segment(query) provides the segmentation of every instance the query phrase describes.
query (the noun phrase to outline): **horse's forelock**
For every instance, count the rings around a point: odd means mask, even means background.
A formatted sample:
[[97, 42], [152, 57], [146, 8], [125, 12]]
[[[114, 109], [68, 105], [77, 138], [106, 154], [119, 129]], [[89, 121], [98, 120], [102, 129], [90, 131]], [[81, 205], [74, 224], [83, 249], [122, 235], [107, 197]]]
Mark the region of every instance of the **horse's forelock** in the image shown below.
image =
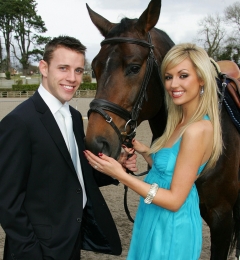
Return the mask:
[[134, 26], [134, 25], [137, 21], [137, 19], [130, 19], [126, 17], [124, 18], [122, 18], [122, 19], [116, 26], [111, 29], [107, 36], [109, 38], [119, 36], [124, 33], [127, 32], [129, 32], [130, 28]]

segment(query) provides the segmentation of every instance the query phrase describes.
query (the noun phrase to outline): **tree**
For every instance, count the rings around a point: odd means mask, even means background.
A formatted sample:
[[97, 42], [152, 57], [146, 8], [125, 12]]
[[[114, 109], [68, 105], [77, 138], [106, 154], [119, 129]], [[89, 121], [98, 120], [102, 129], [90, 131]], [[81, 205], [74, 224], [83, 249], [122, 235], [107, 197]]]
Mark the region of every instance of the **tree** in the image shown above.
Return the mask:
[[14, 12], [15, 0], [10, 0], [12, 1], [6, 0], [0, 0], [0, 30], [2, 33], [4, 38], [6, 53], [6, 70], [9, 71], [10, 71], [11, 64], [10, 63], [10, 55], [11, 39], [11, 35], [13, 31], [14, 25]]
[[228, 51], [230, 52], [230, 60], [232, 60], [238, 64], [239, 66], [240, 64], [240, 17], [240, 2], [235, 2], [235, 3], [229, 6], [224, 10], [225, 20], [227, 24], [231, 25], [232, 28], [234, 28], [234, 30], [232, 30], [230, 35], [227, 40]]
[[228, 37], [227, 42], [226, 40], [225, 45], [221, 50], [217, 56], [217, 60], [231, 60], [233, 61], [240, 66], [240, 47], [237, 39], [232, 37]]
[[14, 34], [15, 32], [14, 39], [16, 40], [17, 46], [19, 49], [19, 54], [15, 46], [16, 45], [12, 44], [13, 52], [15, 56], [22, 65], [23, 69], [23, 73], [26, 74], [28, 70], [30, 62], [30, 59], [38, 60], [40, 55], [42, 55], [43, 51], [42, 45], [47, 43], [49, 41], [49, 37], [40, 36], [47, 31], [45, 24], [41, 17], [37, 13], [36, 8], [37, 4], [35, 0], [15, 0], [15, 11], [14, 18], [15, 16], [14, 25]]
[[87, 58], [85, 58], [85, 63], [84, 70], [88, 72], [91, 72], [92, 70], [91, 64]]
[[224, 10], [225, 18], [227, 22], [232, 24], [235, 25], [236, 28], [239, 33], [240, 31], [240, 2], [235, 2], [235, 3], [229, 6]]
[[199, 25], [201, 28], [199, 31], [199, 35], [202, 35], [202, 38], [199, 38], [197, 41], [201, 43], [207, 52], [209, 56], [215, 59], [220, 49], [220, 43], [224, 40], [225, 34], [225, 30], [223, 27], [223, 21], [220, 15], [216, 14], [215, 16], [211, 15], [209, 15], [202, 19], [199, 23]]

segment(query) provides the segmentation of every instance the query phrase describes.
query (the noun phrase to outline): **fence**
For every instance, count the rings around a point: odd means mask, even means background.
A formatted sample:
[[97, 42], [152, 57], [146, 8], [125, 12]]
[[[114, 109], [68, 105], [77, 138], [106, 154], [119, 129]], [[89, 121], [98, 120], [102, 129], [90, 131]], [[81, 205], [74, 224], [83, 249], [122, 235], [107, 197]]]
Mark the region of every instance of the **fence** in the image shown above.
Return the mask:
[[[0, 98], [0, 121], [1, 121], [3, 117], [4, 117], [22, 102], [28, 98]], [[89, 97], [89, 98], [85, 96], [84, 98], [80, 98], [76, 97], [72, 99], [69, 103], [71, 106], [80, 111], [83, 117], [83, 119], [87, 119], [87, 114], [89, 107], [90, 102], [93, 100], [93, 97]]]

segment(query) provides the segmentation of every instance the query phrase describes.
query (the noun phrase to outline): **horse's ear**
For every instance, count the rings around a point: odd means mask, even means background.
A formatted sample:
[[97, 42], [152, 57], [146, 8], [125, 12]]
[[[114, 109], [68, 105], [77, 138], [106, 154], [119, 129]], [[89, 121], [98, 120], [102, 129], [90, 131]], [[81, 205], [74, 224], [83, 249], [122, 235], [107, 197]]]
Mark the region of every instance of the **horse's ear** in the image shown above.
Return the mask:
[[106, 19], [97, 13], [92, 10], [88, 5], [89, 4], [86, 4], [88, 11], [90, 17], [93, 23], [98, 29], [103, 36], [106, 37], [106, 36], [111, 29], [115, 26], [115, 24], [110, 22]]
[[151, 0], [147, 8], [142, 14], [138, 20], [136, 26], [138, 30], [144, 33], [146, 33], [152, 29], [156, 24], [158, 21], [160, 15], [161, 5], [161, 0]]

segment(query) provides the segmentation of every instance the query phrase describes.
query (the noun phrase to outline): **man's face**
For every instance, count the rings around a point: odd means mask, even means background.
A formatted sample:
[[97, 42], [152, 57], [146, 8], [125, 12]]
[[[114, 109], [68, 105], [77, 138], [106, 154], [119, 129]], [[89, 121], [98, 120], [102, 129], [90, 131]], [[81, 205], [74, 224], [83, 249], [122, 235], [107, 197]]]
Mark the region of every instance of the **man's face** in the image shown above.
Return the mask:
[[84, 69], [84, 55], [75, 51], [62, 47], [58, 47], [53, 53], [53, 57], [48, 65], [44, 60], [40, 61], [39, 67], [43, 77], [42, 80], [42, 84], [47, 91], [57, 98], [60, 102], [64, 103], [71, 100], [79, 87], [81, 82]]

